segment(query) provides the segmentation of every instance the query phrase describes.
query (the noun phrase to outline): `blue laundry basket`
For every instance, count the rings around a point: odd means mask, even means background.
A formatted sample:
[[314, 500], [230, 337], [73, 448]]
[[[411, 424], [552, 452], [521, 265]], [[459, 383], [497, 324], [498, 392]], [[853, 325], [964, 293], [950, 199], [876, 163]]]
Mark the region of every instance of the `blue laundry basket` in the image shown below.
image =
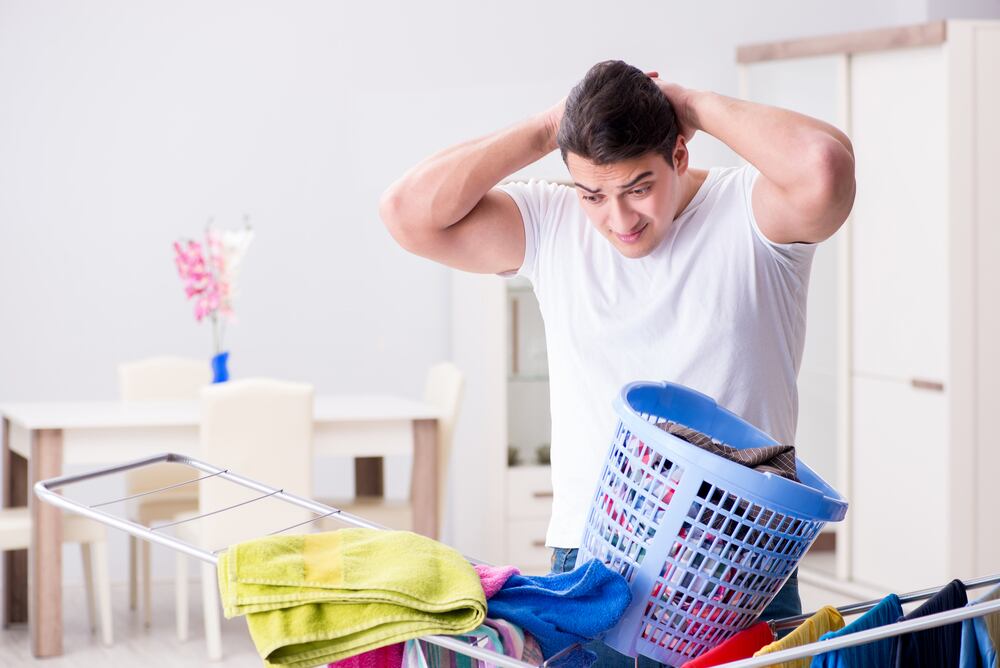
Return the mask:
[[589, 512], [577, 564], [595, 557], [626, 577], [630, 584], [633, 601], [620, 622], [602, 640], [621, 653], [634, 657], [640, 654], [675, 667], [713, 647], [753, 623], [789, 577], [799, 561], [827, 522], [844, 519], [847, 501], [803, 463], [797, 460], [798, 483], [771, 473], [763, 473], [718, 456], [670, 434], [656, 425], [669, 421], [686, 426], [739, 449], [772, 445], [777, 442], [703, 394], [673, 383], [635, 382], [624, 387], [614, 404], [620, 421]]

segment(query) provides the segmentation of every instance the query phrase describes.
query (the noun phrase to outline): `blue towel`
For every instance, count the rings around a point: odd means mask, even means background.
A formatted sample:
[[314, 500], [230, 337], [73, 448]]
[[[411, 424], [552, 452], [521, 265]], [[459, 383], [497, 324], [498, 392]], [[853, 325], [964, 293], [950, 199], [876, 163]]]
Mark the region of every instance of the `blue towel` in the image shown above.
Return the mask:
[[[622, 616], [630, 603], [631, 595], [627, 581], [618, 573], [610, 570], [600, 561], [592, 560], [572, 571], [548, 576], [534, 576], [512, 575], [495, 595], [488, 600], [488, 616], [507, 620], [530, 632], [537, 640], [546, 660], [575, 643], [583, 643], [598, 636], [614, 626]], [[585, 665], [589, 652], [574, 652], [580, 655], [572, 663]]]
[[[887, 638], [862, 645], [828, 652], [814, 657], [810, 668], [860, 668], [880, 666], [889, 666], [895, 638]], [[825, 633], [820, 637], [821, 641], [876, 628], [896, 622], [904, 614], [897, 594], [889, 594], [873, 608], [856, 620], [842, 629]]]

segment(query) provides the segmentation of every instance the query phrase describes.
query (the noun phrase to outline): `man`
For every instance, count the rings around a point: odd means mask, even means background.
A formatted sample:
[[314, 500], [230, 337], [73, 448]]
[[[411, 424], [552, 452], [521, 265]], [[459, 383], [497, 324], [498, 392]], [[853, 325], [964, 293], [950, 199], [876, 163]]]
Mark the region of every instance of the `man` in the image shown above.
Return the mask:
[[[560, 105], [510, 128], [446, 149], [415, 166], [385, 192], [379, 211], [392, 236], [407, 250], [461, 270], [522, 275], [532, 282], [543, 314], [548, 349], [552, 427], [551, 454], [554, 500], [546, 544], [554, 548], [553, 571], [571, 570], [615, 420], [609, 403], [626, 382], [644, 379], [666, 379], [695, 388], [784, 443], [793, 443], [797, 416], [796, 379], [804, 344], [806, 295], [814, 245], [835, 233], [851, 211], [855, 188], [853, 151], [848, 137], [832, 126], [797, 113], [684, 88], [616, 60], [596, 64]], [[723, 141], [750, 164], [744, 168], [690, 169], [687, 144], [697, 130]], [[559, 147], [575, 187], [539, 183], [496, 185], [506, 177]], [[794, 575], [763, 616], [777, 618], [802, 612]], [[634, 665], [605, 647], [599, 665]]]

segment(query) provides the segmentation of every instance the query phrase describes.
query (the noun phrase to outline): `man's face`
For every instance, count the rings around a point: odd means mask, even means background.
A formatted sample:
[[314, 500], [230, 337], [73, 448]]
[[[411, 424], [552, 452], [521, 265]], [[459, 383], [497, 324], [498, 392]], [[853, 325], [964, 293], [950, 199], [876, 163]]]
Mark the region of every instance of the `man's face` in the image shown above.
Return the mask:
[[[627, 258], [641, 258], [652, 252], [666, 237], [683, 197], [681, 176], [686, 168], [686, 153], [681, 140], [674, 155], [676, 168], [671, 168], [663, 156], [656, 153], [649, 153], [639, 157], [606, 165], [597, 165], [573, 153], [567, 153], [566, 163], [573, 180], [584, 211], [595, 228]], [[678, 149], [682, 155], [678, 161]]]

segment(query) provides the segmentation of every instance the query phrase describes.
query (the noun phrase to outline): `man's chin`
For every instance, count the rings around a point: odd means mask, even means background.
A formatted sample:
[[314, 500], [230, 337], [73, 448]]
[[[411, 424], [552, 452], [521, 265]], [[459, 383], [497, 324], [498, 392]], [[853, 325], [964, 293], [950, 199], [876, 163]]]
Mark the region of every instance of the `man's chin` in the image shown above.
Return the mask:
[[649, 255], [653, 250], [653, 246], [649, 244], [625, 244], [618, 242], [611, 242], [620, 254], [629, 259], [639, 259]]

